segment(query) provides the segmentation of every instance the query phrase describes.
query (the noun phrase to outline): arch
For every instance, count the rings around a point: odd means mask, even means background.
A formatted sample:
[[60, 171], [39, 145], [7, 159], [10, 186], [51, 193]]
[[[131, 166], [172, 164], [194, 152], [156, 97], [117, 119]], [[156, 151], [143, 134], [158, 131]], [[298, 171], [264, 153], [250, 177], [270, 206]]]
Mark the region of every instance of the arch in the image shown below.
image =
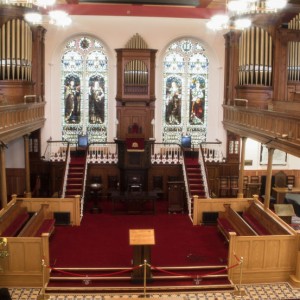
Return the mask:
[[63, 111], [62, 134], [63, 139], [67, 140], [72, 143], [76, 143], [78, 135], [89, 135], [89, 142], [103, 142], [107, 141], [107, 110], [108, 88], [108, 61], [106, 49], [101, 41], [88, 35], [81, 35], [70, 38], [65, 44], [61, 61], [62, 86], [61, 99]]
[[198, 144], [206, 140], [207, 126], [208, 90], [208, 71], [209, 61], [207, 57], [205, 49], [200, 41], [194, 38], [180, 38], [170, 43], [165, 50], [163, 61], [163, 120], [162, 141], [169, 142], [180, 143], [181, 135], [188, 135], [192, 137], [192, 144]]

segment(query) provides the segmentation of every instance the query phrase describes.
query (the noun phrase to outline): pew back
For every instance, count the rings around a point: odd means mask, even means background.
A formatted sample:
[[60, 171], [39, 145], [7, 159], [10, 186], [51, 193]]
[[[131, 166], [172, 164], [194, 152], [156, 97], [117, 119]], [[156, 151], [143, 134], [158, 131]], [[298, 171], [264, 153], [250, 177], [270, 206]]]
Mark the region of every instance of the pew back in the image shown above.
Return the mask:
[[[39, 211], [34, 213], [34, 214], [27, 223], [19, 234], [18, 236], [21, 237], [28, 237], [37, 236], [40, 230], [39, 230], [43, 225], [45, 222], [50, 223], [49, 225], [50, 234], [52, 233], [53, 229], [51, 225], [53, 224], [54, 226], [53, 212], [49, 211], [49, 205], [45, 204], [42, 204], [40, 209]], [[49, 230], [44, 229], [47, 231]]]
[[265, 211], [263, 207], [259, 205], [255, 202], [252, 202], [248, 209], [244, 212], [245, 217], [250, 217], [252, 221], [256, 220], [255, 221], [259, 227], [264, 228], [264, 230], [270, 234], [275, 235], [283, 235], [290, 234], [290, 232], [288, 231], [278, 223], [278, 221]]
[[219, 230], [223, 233], [227, 240], [229, 239], [229, 231], [234, 231], [237, 235], [246, 236], [254, 236], [258, 234], [251, 228], [251, 227], [239, 214], [239, 213], [232, 209], [230, 205], [228, 204], [224, 204], [225, 210], [226, 211], [220, 212], [219, 213], [218, 224]]
[[16, 201], [15, 203], [4, 210], [3, 214], [0, 217], [0, 236], [14, 236], [21, 228], [29, 218], [29, 214], [28, 213], [27, 208], [22, 206], [22, 201]]

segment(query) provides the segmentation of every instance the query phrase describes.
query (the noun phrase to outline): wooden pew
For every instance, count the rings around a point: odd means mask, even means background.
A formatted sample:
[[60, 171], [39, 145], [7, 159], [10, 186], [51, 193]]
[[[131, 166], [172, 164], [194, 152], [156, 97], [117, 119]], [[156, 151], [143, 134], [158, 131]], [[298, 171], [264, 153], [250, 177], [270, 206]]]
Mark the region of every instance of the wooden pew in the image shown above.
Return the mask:
[[34, 214], [27, 223], [19, 234], [18, 237], [37, 237], [41, 236], [42, 233], [47, 233], [52, 234], [54, 230], [55, 219], [53, 217], [53, 212], [49, 212], [49, 205], [47, 204], [42, 204], [42, 205], [39, 211]]
[[229, 232], [236, 232], [237, 235], [246, 236], [256, 236], [257, 234], [249, 225], [236, 211], [231, 208], [230, 204], [224, 204], [225, 210], [224, 212], [219, 212], [219, 216], [217, 220], [218, 227], [220, 231], [225, 237], [229, 242]]
[[0, 220], [0, 236], [9, 237], [11, 237], [16, 236], [28, 220], [30, 217], [26, 207], [21, 206], [22, 201], [17, 201], [11, 206], [1, 215]]
[[252, 202], [248, 209], [243, 213], [243, 217], [259, 235], [284, 235], [291, 234], [284, 227], [280, 225], [275, 218], [271, 218], [273, 217], [265, 211], [263, 207], [254, 202]]

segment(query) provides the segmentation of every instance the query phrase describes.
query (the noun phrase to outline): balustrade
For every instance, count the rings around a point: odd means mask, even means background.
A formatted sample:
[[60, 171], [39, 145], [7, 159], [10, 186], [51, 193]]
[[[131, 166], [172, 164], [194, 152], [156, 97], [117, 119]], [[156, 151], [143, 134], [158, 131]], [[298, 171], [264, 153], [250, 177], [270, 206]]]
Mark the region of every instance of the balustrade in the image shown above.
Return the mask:
[[94, 144], [89, 146], [87, 157], [87, 162], [90, 163], [97, 163], [112, 164], [116, 164], [118, 161], [118, 156], [117, 145], [114, 143], [106, 143], [104, 144]]
[[298, 156], [300, 147], [300, 117], [298, 113], [292, 113], [289, 111], [263, 110], [252, 108], [236, 107], [224, 105], [224, 126], [227, 130], [240, 134], [238, 135], [250, 136], [254, 139], [256, 139], [262, 143], [266, 144], [275, 148], [289, 153]]
[[154, 164], [182, 164], [183, 162], [183, 153], [181, 148], [180, 145], [176, 144], [169, 144], [167, 143], [163, 144], [157, 143], [152, 145], [151, 150], [151, 163]]
[[[44, 122], [45, 106], [45, 102], [39, 103], [22, 104], [14, 105], [10, 105], [0, 106], [0, 136], [2, 140], [9, 141], [12, 134], [13, 138], [24, 135], [27, 131], [31, 132], [34, 124], [37, 128], [42, 127]], [[26, 129], [28, 125], [28, 130]]]

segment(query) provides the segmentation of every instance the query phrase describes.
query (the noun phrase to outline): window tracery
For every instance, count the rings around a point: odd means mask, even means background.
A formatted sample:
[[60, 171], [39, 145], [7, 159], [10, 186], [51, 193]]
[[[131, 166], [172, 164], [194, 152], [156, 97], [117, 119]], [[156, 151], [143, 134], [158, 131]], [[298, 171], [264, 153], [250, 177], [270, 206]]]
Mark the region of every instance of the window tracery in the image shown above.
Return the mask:
[[106, 52], [101, 42], [95, 39], [88, 37], [79, 37], [68, 41], [65, 47], [61, 62], [62, 78], [61, 90], [62, 114], [62, 139], [76, 144], [78, 135], [87, 134], [89, 137], [89, 142], [107, 142], [107, 88], [108, 84], [107, 80], [108, 62]]
[[181, 135], [188, 135], [192, 137], [192, 144], [198, 144], [206, 140], [207, 126], [207, 105], [208, 69], [209, 63], [206, 55], [205, 50], [199, 41], [191, 39], [181, 39], [173, 43], [167, 48], [163, 64], [163, 84], [164, 88], [163, 95], [163, 142], [180, 143]]

